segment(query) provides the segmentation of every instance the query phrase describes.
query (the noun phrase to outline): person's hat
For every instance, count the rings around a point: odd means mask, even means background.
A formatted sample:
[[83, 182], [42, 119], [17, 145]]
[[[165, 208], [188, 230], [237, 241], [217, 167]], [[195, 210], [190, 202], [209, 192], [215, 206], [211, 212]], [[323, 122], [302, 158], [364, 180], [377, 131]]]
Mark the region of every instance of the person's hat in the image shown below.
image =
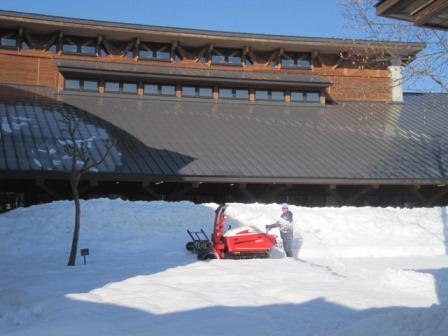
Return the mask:
[[289, 207], [287, 203], [283, 203], [282, 205], [282, 209], [289, 209]]

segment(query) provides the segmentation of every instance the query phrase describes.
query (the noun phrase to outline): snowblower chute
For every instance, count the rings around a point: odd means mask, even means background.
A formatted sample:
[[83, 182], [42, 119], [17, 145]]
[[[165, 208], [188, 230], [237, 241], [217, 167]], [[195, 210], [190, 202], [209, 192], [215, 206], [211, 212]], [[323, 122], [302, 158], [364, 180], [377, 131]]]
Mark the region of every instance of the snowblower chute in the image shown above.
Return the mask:
[[203, 230], [197, 232], [187, 231], [192, 239], [186, 246], [187, 250], [197, 253], [198, 259], [202, 260], [211, 259], [238, 259], [261, 258], [268, 258], [270, 249], [276, 244], [276, 236], [265, 233], [253, 226], [246, 226], [228, 230], [224, 233], [225, 221], [225, 212], [227, 205], [223, 204], [218, 207], [215, 212], [214, 229], [211, 242]]

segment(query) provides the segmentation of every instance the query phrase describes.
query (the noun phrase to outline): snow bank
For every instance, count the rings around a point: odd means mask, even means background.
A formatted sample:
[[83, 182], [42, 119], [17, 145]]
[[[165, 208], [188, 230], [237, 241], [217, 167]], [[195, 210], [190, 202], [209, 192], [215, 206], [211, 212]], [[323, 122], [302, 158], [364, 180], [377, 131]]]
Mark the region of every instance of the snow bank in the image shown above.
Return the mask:
[[[296, 254], [302, 258], [318, 258], [323, 259], [365, 257], [436, 256], [446, 254], [445, 235], [448, 235], [447, 208], [400, 209], [394, 208], [356, 208], [352, 207], [336, 208], [309, 208], [292, 206], [296, 240]], [[202, 228], [211, 233], [216, 204], [195, 205], [189, 202], [134, 202], [119, 200], [97, 199], [82, 202], [82, 221], [79, 247], [92, 247], [94, 251], [92, 258], [110, 258], [111, 254], [124, 255], [131, 253], [143, 253], [182, 252], [187, 239], [186, 228], [196, 230]], [[13, 256], [40, 258], [57, 258], [60, 263], [66, 256], [72, 233], [74, 211], [72, 202], [62, 201], [49, 204], [39, 205], [15, 210], [0, 216], [0, 236], [3, 237], [0, 247], [0, 252]], [[277, 220], [280, 213], [280, 206], [275, 204], [231, 204], [228, 208], [228, 223], [235, 227], [239, 225], [254, 225], [264, 230], [264, 226]]]
[[[371, 257], [426, 256], [444, 255], [446, 251], [445, 236], [448, 236], [448, 217], [446, 208], [401, 209], [397, 208], [374, 208], [370, 207], [358, 208], [353, 207], [331, 208], [308, 208], [292, 206], [291, 210], [294, 214], [294, 225], [297, 238], [302, 241], [299, 256], [303, 258], [338, 258]], [[279, 205], [273, 204], [268, 205], [258, 204], [233, 204], [229, 207], [228, 214], [240, 223], [262, 226], [275, 220], [279, 213]]]

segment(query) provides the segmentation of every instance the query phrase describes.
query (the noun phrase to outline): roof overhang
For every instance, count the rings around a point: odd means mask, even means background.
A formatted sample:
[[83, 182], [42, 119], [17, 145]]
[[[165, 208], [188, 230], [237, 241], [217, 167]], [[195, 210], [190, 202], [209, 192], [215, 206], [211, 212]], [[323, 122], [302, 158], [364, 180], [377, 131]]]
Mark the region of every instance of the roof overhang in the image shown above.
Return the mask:
[[206, 44], [213, 44], [220, 47], [241, 48], [249, 46], [255, 50], [266, 51], [281, 48], [293, 51], [311, 52], [317, 50], [323, 53], [338, 53], [348, 51], [358, 50], [364, 53], [377, 53], [392, 48], [399, 51], [402, 57], [412, 57], [426, 46], [421, 43], [414, 43], [392, 42], [346, 39], [291, 36], [214, 31], [154, 26], [69, 18], [7, 11], [0, 11], [0, 28], [16, 29], [20, 27], [42, 34], [58, 31], [64, 34], [91, 37], [101, 35], [118, 40], [129, 40], [133, 38], [138, 38], [144, 41], [160, 42], [169, 43], [176, 40], [181, 44], [192, 46], [202, 46]]
[[448, 29], [448, 0], [381, 0], [376, 5], [376, 15], [397, 19], [414, 22], [415, 25], [430, 28], [444, 29], [444, 30]]

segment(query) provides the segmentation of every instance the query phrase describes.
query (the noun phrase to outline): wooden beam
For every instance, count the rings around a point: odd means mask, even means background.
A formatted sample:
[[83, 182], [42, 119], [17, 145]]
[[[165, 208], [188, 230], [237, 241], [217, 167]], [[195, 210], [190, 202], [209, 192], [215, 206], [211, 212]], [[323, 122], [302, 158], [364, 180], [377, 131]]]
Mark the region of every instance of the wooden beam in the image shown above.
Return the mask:
[[342, 196], [336, 191], [337, 186], [333, 184], [330, 184], [327, 189], [327, 193], [335, 199], [339, 206], [344, 204], [344, 200]]
[[93, 187], [95, 187], [99, 185], [98, 181], [96, 180], [89, 180], [83, 187], [79, 188], [79, 194], [83, 194], [87, 192], [87, 191]]
[[436, 0], [432, 2], [428, 1], [430, 3], [417, 12], [413, 14], [413, 16], [415, 20], [415, 25], [420, 26], [421, 26], [427, 23], [435, 16], [439, 13], [448, 8], [448, 2], [445, 0]]
[[55, 200], [58, 200], [63, 198], [53, 189], [47, 185], [45, 184], [45, 180], [43, 180], [39, 179], [35, 181], [35, 184], [39, 187]]
[[184, 184], [183, 187], [176, 190], [171, 194], [167, 196], [172, 197], [174, 198], [179, 197], [184, 195], [193, 189], [193, 188], [192, 184]]
[[336, 62], [332, 67], [332, 71], [333, 70], [337, 69], [344, 60], [345, 58], [343, 54], [341, 54], [343, 53], [339, 54], [338, 60]]
[[346, 203], [349, 204], [353, 203], [354, 202], [374, 189], [373, 188], [372, 186], [368, 186], [360, 190], [346, 200]]
[[97, 57], [100, 56], [101, 51], [101, 47], [103, 39], [103, 36], [102, 35], [98, 35], [97, 37], [96, 50], [96, 55]]
[[325, 67], [326, 66], [318, 50], [313, 50], [312, 55], [312, 59], [317, 59], [321, 66], [321, 67]]
[[256, 201], [256, 197], [248, 191], [247, 186], [247, 184], [243, 183], [242, 183], [238, 185], [238, 187], [241, 192], [248, 200], [253, 202]]
[[151, 187], [150, 182], [146, 181], [145, 181], [143, 182], [142, 183], [142, 189], [144, 190], [151, 196], [155, 199], [158, 200], [163, 200], [164, 198], [165, 197], [161, 194], [157, 192]]
[[444, 187], [444, 188], [428, 199], [427, 204], [429, 206], [431, 206], [439, 200], [439, 199], [448, 194], [448, 187]]
[[173, 63], [175, 60], [175, 56], [176, 50], [178, 46], [178, 41], [175, 40], [171, 42], [171, 44], [170, 59]]
[[376, 15], [380, 16], [390, 9], [402, 0], [386, 0], [384, 1], [376, 7]]
[[426, 204], [426, 200], [420, 191], [419, 191], [421, 186], [419, 185], [415, 185], [417, 186], [413, 186], [410, 188], [411, 194], [412, 194], [420, 201], [422, 205], [424, 205]]

